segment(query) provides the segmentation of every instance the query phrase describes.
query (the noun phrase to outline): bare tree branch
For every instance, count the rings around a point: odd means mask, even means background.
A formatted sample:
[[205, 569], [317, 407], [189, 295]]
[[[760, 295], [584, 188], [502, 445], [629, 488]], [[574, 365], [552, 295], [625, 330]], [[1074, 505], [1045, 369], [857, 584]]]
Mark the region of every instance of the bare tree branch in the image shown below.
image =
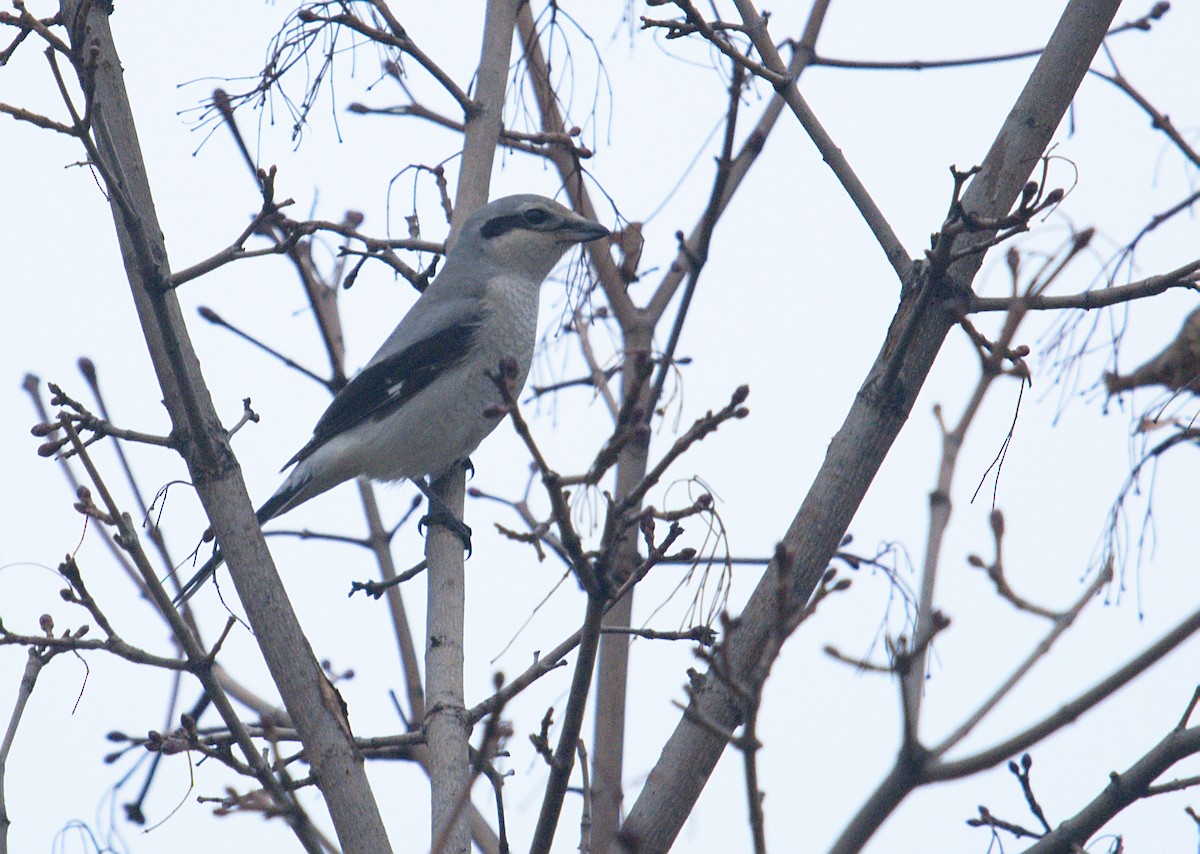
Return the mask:
[[[117, 230], [124, 248], [133, 295], [172, 420], [182, 440], [181, 450], [234, 574], [235, 582], [288, 710], [310, 749], [309, 756], [343, 846], [346, 851], [377, 851], [387, 849], [387, 838], [361, 763], [349, 741], [344, 722], [325, 698], [324, 678], [291, 611], [257, 524], [247, 524], [254, 511], [205, 387], [177, 303], [169, 289], [169, 266], [141, 157], [105, 10], [97, 5], [83, 10], [75, 0], [63, 0], [63, 19], [67, 21], [83, 91], [87, 94], [83, 139], [98, 171], [104, 177]], [[293, 827], [305, 847], [316, 852], [321, 846], [303, 813], [292, 811]], [[263, 763], [257, 748], [243, 743], [247, 761]], [[165, 613], [174, 611], [160, 585], [158, 606]], [[269, 769], [264, 768], [260, 780], [269, 787], [276, 785]], [[285, 792], [276, 791], [282, 804], [289, 803]], [[182, 628], [185, 644], [190, 635]]]
[[[780, 589], [787, 590], [797, 608], [809, 597], [837, 548], [870, 483], [911, 410], [912, 403], [949, 329], [956, 321], [955, 312], [930, 306], [919, 294], [946, 287], [950, 293], [967, 294], [982, 259], [978, 255], [965, 257], [948, 270], [948, 282], [912, 281], [910, 272], [903, 272], [908, 286], [886, 341], [841, 429], [831, 442], [823, 465], [783, 540], [786, 554], [796, 556], [785, 566], [774, 560], [742, 612], [742, 624], [752, 628], [737, 635], [736, 646], [724, 651], [736, 670], [751, 667], [758, 659]], [[1045, 51], [963, 199], [964, 209], [980, 217], [1006, 216], [1021, 192], [1067, 108], [1119, 4], [1073, 0], [1066, 9]], [[623, 845], [639, 850], [667, 850], [725, 746], [685, 719], [677, 726], [622, 829]], [[710, 679], [691, 703], [704, 717], [732, 730], [742, 711], [729, 691]], [[838, 844], [839, 851], [856, 850], [900, 800], [888, 798], [869, 802]], [[920, 329], [898, 361], [894, 353], [896, 339], [911, 322]], [[895, 774], [908, 784], [914, 776], [901, 764]], [[756, 46], [766, 49], [766, 32], [755, 36]], [[887, 791], [909, 791], [888, 786]]]

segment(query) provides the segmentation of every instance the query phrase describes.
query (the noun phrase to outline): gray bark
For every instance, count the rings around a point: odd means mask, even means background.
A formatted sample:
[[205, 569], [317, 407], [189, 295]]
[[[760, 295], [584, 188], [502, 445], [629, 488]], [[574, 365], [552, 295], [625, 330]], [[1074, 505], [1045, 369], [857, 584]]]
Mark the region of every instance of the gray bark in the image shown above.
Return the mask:
[[[819, 581], [903, 424], [958, 312], [955, 301], [923, 296], [924, 289], [935, 285], [926, 279], [919, 288], [911, 277], [885, 341], [796, 516], [782, 540], [787, 562], [772, 561], [739, 619], [739, 628], [725, 639], [723, 653], [730, 673], [752, 673], [764, 666], [760, 656], [778, 622], [779, 592], [785, 589], [793, 603], [806, 601]], [[1007, 215], [1067, 109], [1119, 5], [1118, 0], [1074, 0], [1067, 7], [1047, 47], [963, 199], [965, 209], [985, 218]], [[657, 852], [669, 850], [728, 742], [684, 715], [668, 741], [622, 829], [615, 850]], [[709, 672], [697, 689], [688, 712], [730, 733], [742, 721], [739, 696]], [[954, 264], [940, 289], [950, 294], [968, 294], [983, 257], [977, 253]], [[897, 798], [876, 816], [877, 820], [852, 830], [861, 846], [899, 802]], [[972, 239], [981, 243], [988, 235], [978, 233]]]
[[[470, 810], [465, 809], [466, 792], [471, 782], [469, 755], [470, 723], [465, 705], [463, 681], [464, 653], [463, 647], [465, 595], [464, 554], [459, 536], [440, 526], [431, 526], [427, 539], [428, 593], [426, 664], [427, 713], [425, 720], [432, 796], [431, 829], [435, 850], [441, 854], [469, 854], [471, 846]], [[516, 15], [516, 0], [490, 0], [487, 6], [476, 87], [475, 110], [465, 118], [463, 159], [457, 188], [451, 238], [465, 218], [488, 201], [492, 169], [500, 133]], [[462, 518], [464, 507], [465, 473], [457, 468], [436, 482], [435, 491]]]
[[[338, 700], [320, 668], [290, 606], [257, 522], [237, 463], [208, 393], [174, 293], [170, 288], [170, 271], [164, 239], [158, 222], [116, 50], [102, 4], [82, 4], [76, 0], [63, 0], [61, 7], [77, 55], [83, 58], [78, 70], [84, 90], [92, 90], [92, 134], [108, 190], [127, 275], [176, 440], [226, 558], [238, 592], [269, 669], [304, 746], [306, 758], [327, 804], [342, 850], [372, 854], [390, 850], [383, 823]], [[81, 5], [86, 5], [87, 15], [77, 20]]]

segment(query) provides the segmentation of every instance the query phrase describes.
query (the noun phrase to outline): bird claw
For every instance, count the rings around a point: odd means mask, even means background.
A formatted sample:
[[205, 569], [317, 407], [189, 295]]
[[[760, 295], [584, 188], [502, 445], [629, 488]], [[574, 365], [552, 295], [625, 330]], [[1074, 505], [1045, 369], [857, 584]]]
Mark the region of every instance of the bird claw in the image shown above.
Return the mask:
[[418, 533], [423, 534], [423, 529], [427, 529], [433, 525], [440, 525], [459, 537], [469, 557], [472, 553], [472, 529], [461, 520], [444, 504], [431, 502], [428, 513], [419, 520], [417, 525]]

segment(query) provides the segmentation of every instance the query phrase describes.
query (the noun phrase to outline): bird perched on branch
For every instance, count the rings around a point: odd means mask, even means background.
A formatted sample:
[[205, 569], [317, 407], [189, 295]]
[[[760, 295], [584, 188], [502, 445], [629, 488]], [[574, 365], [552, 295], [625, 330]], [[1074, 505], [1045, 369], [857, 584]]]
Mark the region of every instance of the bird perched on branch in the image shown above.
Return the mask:
[[1123, 376], [1113, 373], [1105, 374], [1105, 380], [1109, 396], [1124, 390], [1150, 385], [1162, 385], [1174, 391], [1186, 390], [1200, 396], [1200, 307], [1189, 314], [1176, 338], [1158, 355], [1128, 375]]
[[[312, 439], [283, 466], [295, 466], [281, 486], [256, 512], [260, 525], [347, 480], [360, 476], [383, 481], [412, 480], [430, 499], [431, 519], [456, 530], [468, 544], [470, 530], [442, 503], [432, 498], [424, 478], [436, 479], [472, 453], [502, 418], [488, 408], [501, 400], [491, 375], [505, 359], [516, 363], [515, 388], [522, 388], [530, 368], [535, 344], [540, 285], [571, 246], [608, 236], [608, 229], [547, 198], [529, 194], [504, 197], [485, 206], [467, 217], [447, 254], [442, 270], [360, 372], [338, 393], [315, 426]], [[176, 603], [189, 598], [215, 571], [223, 560], [219, 549], [183, 587]]]

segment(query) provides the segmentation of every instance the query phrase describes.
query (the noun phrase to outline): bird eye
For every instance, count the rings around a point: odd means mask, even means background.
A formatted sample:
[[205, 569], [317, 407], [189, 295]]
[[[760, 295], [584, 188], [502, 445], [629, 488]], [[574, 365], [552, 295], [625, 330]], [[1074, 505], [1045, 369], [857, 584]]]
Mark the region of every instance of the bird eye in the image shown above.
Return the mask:
[[523, 212], [523, 218], [526, 224], [533, 226], [545, 224], [550, 218], [549, 213], [543, 209], [539, 208], [532, 208]]

